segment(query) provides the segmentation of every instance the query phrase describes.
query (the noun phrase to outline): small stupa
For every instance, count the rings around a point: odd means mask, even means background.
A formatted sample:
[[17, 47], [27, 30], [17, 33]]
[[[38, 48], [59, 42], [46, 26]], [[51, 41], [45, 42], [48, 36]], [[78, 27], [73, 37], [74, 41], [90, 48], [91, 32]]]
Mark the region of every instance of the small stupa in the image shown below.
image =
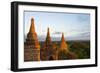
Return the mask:
[[68, 45], [65, 40], [64, 37], [64, 33], [62, 33], [61, 41], [60, 46], [60, 50], [64, 50], [68, 51]]
[[59, 58], [60, 60], [69, 59], [76, 59], [77, 57], [78, 56], [74, 53], [70, 51], [68, 45], [66, 40], [65, 42], [64, 35], [62, 32], [62, 36], [60, 45], [59, 54]]

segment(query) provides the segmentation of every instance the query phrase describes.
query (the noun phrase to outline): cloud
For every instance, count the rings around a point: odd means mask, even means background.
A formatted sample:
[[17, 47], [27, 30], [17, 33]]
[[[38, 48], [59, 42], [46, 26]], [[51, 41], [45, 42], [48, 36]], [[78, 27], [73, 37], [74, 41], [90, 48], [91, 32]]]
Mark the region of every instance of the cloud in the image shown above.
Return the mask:
[[77, 17], [78, 21], [82, 22], [86, 22], [87, 21], [90, 19], [90, 15], [88, 14], [80, 14], [82, 15], [77, 15]]
[[62, 32], [55, 32], [52, 34], [62, 34]]
[[83, 32], [76, 34], [78, 35], [73, 36], [65, 37], [65, 40], [67, 38], [69, 40], [90, 40], [90, 32], [88, 30], [87, 32]]
[[39, 35], [38, 38], [39, 41], [45, 41], [46, 37], [45, 35]]
[[90, 36], [90, 32], [83, 32], [78, 35], [80, 36]]

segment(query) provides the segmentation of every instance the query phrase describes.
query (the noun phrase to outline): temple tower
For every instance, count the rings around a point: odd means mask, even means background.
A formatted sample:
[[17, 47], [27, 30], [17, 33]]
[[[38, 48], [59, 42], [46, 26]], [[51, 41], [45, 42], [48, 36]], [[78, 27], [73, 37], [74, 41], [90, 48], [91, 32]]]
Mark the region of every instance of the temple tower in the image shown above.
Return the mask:
[[61, 41], [60, 44], [58, 52], [58, 58], [59, 60], [63, 60], [68, 58], [67, 54], [69, 50], [68, 47], [68, 46], [64, 38], [64, 34], [62, 33]]
[[53, 45], [52, 44], [50, 34], [49, 27], [47, 30], [47, 34], [45, 42], [45, 45], [49, 47]]
[[58, 53], [58, 58], [59, 60], [63, 60], [66, 59], [64, 60], [69, 59], [76, 59], [77, 57], [75, 53], [71, 52], [69, 48], [67, 43], [64, 38], [64, 34], [62, 33], [61, 41], [60, 46]]
[[32, 17], [31, 21], [31, 25], [28, 33], [27, 36], [26, 40], [24, 44], [24, 61], [40, 61], [40, 45], [38, 40], [37, 33], [35, 31], [34, 19]]
[[56, 46], [52, 43], [50, 35], [50, 31], [48, 27], [47, 32], [47, 34], [46, 39], [44, 43], [43, 48], [41, 50], [41, 60], [57, 60], [57, 55], [56, 50], [57, 52]]
[[60, 50], [64, 50], [68, 51], [68, 45], [65, 40], [64, 37], [64, 33], [62, 33], [61, 41], [60, 46]]

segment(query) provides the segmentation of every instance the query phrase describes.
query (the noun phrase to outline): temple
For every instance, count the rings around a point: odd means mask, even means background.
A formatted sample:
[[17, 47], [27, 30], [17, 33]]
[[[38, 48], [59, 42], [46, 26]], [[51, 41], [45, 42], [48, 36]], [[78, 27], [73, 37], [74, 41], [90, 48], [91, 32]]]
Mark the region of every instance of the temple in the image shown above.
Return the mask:
[[75, 59], [76, 57], [76, 55], [74, 53], [70, 52], [67, 41], [64, 39], [64, 33], [62, 33], [61, 41], [60, 42], [54, 41], [52, 41], [50, 34], [50, 30], [51, 29], [47, 28], [47, 33], [45, 41], [41, 42], [41, 40], [39, 43], [38, 39], [37, 34], [35, 30], [34, 18], [32, 18], [31, 21], [31, 23], [29, 31], [27, 34], [27, 37], [24, 43], [24, 59], [25, 63], [27, 61], [38, 61], [42, 60], [40, 61], [44, 60], [42, 61], [54, 60], [58, 60], [71, 59]]
[[65, 40], [64, 37], [64, 33], [62, 33], [62, 36], [60, 46], [60, 50], [64, 50], [68, 51], [68, 45]]
[[76, 59], [77, 58], [76, 54], [72, 52], [69, 50], [69, 45], [68, 47], [67, 41], [65, 41], [64, 37], [64, 33], [62, 33], [62, 39], [61, 37], [60, 47], [58, 51], [58, 59], [61, 60], [72, 59]]
[[37, 33], [35, 32], [34, 19], [32, 18], [31, 20], [31, 24], [30, 29], [27, 35], [26, 41], [24, 43], [24, 61], [40, 61], [40, 45], [37, 37]]
[[57, 53], [57, 49], [55, 44], [53, 44], [51, 40], [49, 28], [48, 27], [46, 39], [44, 43], [43, 48], [41, 48], [41, 60], [57, 60], [58, 58]]

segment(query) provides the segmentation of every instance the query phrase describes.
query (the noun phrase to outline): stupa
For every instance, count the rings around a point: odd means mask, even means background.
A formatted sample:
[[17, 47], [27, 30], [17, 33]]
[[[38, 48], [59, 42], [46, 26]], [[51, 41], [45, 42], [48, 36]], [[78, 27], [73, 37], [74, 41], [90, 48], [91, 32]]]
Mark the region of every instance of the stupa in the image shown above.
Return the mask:
[[64, 50], [68, 51], [68, 45], [65, 40], [64, 37], [64, 33], [62, 33], [61, 41], [60, 46], [60, 50]]
[[46, 39], [44, 43], [43, 48], [41, 50], [41, 60], [57, 60], [57, 52], [56, 51], [58, 50], [54, 47], [55, 45], [54, 46], [51, 40], [49, 27], [47, 30], [47, 34]]
[[77, 58], [76, 54], [70, 51], [68, 45], [66, 40], [65, 42], [64, 35], [62, 32], [62, 36], [60, 46], [59, 50], [58, 55], [59, 60], [63, 60], [66, 59], [64, 60], [69, 59], [76, 59]]
[[24, 44], [24, 61], [40, 61], [40, 45], [38, 40], [37, 33], [35, 31], [34, 18], [32, 18], [31, 21], [31, 25], [28, 33], [27, 36], [26, 40]]

